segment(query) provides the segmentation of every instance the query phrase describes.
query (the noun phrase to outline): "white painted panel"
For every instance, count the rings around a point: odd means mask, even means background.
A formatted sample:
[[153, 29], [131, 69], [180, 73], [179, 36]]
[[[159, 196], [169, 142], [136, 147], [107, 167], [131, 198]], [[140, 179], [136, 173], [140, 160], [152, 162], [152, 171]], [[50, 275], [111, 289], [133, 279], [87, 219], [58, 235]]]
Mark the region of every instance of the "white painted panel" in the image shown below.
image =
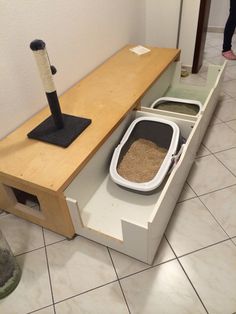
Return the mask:
[[176, 66], [177, 62], [175, 62], [171, 64], [161, 76], [161, 77], [157, 79], [154, 83], [145, 94], [143, 98], [141, 100], [141, 106], [150, 107], [151, 104], [157, 99], [163, 96], [167, 90], [169, 86], [172, 81]]
[[148, 255], [148, 263], [152, 263], [156, 253], [157, 248], [165, 231], [167, 225], [181, 191], [182, 191], [183, 185], [187, 177], [193, 161], [195, 157], [196, 152], [198, 148], [199, 140], [199, 123], [201, 118], [199, 118], [185, 146], [184, 152], [182, 154], [179, 161], [169, 177], [167, 182], [157, 203], [155, 209], [153, 213], [150, 217], [149, 226], [148, 224], [149, 233], [148, 246], [149, 244]]
[[132, 223], [128, 221], [122, 221], [122, 231], [124, 238], [123, 242], [115, 238], [114, 238], [95, 230], [93, 230], [82, 225], [80, 219], [78, 202], [69, 198], [66, 198], [70, 213], [73, 220], [74, 227], [76, 233], [94, 241], [98, 242], [104, 245], [112, 248], [120, 252], [124, 253], [142, 261], [147, 263], [147, 258], [148, 242], [147, 244], [148, 236], [148, 231], [145, 227]]
[[188, 174], [197, 151], [201, 143], [217, 103], [217, 99], [218, 99], [222, 82], [226, 64], [226, 61], [222, 67], [213, 65], [209, 66], [207, 80], [208, 95], [203, 105], [203, 109], [187, 141], [183, 152], [177, 165], [172, 172], [166, 184], [150, 218], [148, 229], [149, 229], [149, 238], [148, 242], [149, 246], [148, 259], [148, 263], [152, 263], [156, 253], [156, 249], [159, 244], [178, 198]]

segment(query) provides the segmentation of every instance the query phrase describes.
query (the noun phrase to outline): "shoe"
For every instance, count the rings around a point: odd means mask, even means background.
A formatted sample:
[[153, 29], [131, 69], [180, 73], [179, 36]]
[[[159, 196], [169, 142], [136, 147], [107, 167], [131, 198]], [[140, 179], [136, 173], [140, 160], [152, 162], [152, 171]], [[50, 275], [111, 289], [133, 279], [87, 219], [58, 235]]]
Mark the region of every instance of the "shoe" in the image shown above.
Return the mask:
[[222, 56], [226, 58], [228, 60], [236, 60], [236, 55], [234, 54], [232, 50], [228, 50], [230, 51], [222, 52]]

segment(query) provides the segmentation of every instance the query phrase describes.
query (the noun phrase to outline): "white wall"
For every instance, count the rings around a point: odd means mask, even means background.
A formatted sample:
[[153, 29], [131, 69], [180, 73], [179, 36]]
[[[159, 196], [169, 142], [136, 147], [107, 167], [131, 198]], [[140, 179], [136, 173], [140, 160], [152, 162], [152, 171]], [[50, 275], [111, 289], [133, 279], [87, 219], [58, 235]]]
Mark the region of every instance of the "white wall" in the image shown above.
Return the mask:
[[209, 17], [208, 27], [213, 28], [220, 29], [218, 30], [223, 30], [229, 13], [229, 0], [211, 0], [210, 16]]
[[52, 63], [56, 66], [58, 73], [54, 76], [58, 94], [63, 92], [128, 42], [141, 43], [144, 39], [144, 16], [145, 0], [139, 0], [49, 0], [29, 0], [25, 1], [13, 0], [1, 1], [0, 22], [0, 36], [1, 40], [0, 59], [0, 67], [1, 71], [0, 82], [1, 89], [0, 96], [0, 138], [3, 137], [38, 111], [47, 104], [33, 55], [29, 47], [30, 42], [36, 38], [44, 40]]
[[177, 39], [179, 18], [180, 4], [180, 0], [163, 0], [165, 1], [157, 0], [146, 0], [146, 35], [145, 37], [147, 46], [148, 45], [162, 47], [176, 47]]

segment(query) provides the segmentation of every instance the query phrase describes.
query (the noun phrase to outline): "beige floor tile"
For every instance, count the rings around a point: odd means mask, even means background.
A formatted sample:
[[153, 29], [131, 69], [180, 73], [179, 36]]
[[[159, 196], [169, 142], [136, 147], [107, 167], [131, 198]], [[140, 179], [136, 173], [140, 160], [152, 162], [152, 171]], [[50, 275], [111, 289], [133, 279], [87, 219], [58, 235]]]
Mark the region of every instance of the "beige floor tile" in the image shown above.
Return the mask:
[[186, 182], [185, 184], [179, 198], [178, 202], [182, 202], [182, 201], [196, 197], [196, 195], [189, 185]]
[[173, 213], [165, 234], [170, 244], [175, 252], [177, 256], [180, 256], [199, 249], [223, 240], [228, 238], [225, 233], [206, 208], [197, 197], [186, 201], [177, 205]]
[[42, 227], [40, 227], [27, 221], [10, 214], [8, 215], [4, 215], [0, 217], [0, 227], [10, 246], [12, 250], [15, 255], [21, 254], [44, 246], [44, 243], [42, 231]]
[[225, 71], [223, 81], [228, 81], [233, 79], [236, 78], [228, 73], [226, 72], [228, 71]]
[[[234, 148], [221, 152], [217, 153], [216, 156], [235, 176], [236, 174], [236, 148]], [[236, 138], [236, 133], [235, 136]]]
[[181, 258], [179, 259], [191, 281], [199, 294], [209, 313], [220, 314], [232, 313], [236, 311], [236, 247], [230, 240], [225, 242], [224, 242]]
[[[203, 59], [203, 62], [201, 67], [198, 73], [199, 75], [205, 79], [206, 79], [207, 74], [208, 70], [209, 62], [207, 60]], [[211, 46], [208, 47], [211, 48]]]
[[223, 65], [225, 61], [225, 58], [220, 55], [218, 56], [217, 56], [205, 59], [209, 62], [209, 63], [217, 65]]
[[54, 310], [53, 306], [52, 306], [45, 308], [38, 311], [34, 312], [34, 314], [54, 314]]
[[[221, 47], [222, 45], [223, 38], [223, 34], [221, 33], [208, 32], [207, 35], [206, 41], [208, 44], [209, 45], [213, 46], [213, 47], [217, 46]], [[219, 54], [221, 51], [221, 49], [219, 49]]]
[[236, 97], [236, 91], [235, 87], [236, 81], [234, 78], [234, 80], [230, 80], [230, 81], [223, 82], [223, 86], [222, 87], [224, 92], [229, 95], [233, 97]]
[[226, 123], [228, 126], [236, 132], [236, 120], [232, 120], [232, 121]]
[[222, 190], [205, 195], [201, 197], [200, 197], [202, 201], [211, 212], [227, 233], [230, 237], [236, 236], [236, 213], [235, 209], [236, 199], [236, 186], [231, 186], [233, 187], [226, 188]]
[[206, 156], [211, 154], [211, 153], [204, 145], [200, 145], [200, 147], [196, 155], [197, 158], [200, 157]]
[[229, 75], [233, 78], [235, 79], [236, 75], [236, 66], [230, 66], [228, 67], [227, 67], [226, 71], [228, 75]]
[[213, 153], [221, 151], [232, 148], [232, 147], [236, 147], [236, 135], [234, 131], [228, 126], [224, 123], [220, 123], [220, 124], [213, 125], [209, 127], [205, 136], [203, 140], [203, 144]]
[[205, 48], [204, 54], [204, 58], [207, 59], [214, 57], [219, 56], [220, 53], [219, 50], [218, 50], [214, 47], [210, 46], [209, 48], [208, 46], [206, 50]]
[[70, 241], [64, 241], [56, 243], [47, 247], [49, 265], [54, 296], [56, 302], [75, 295], [108, 283], [117, 279], [107, 248], [94, 242], [85, 239], [81, 237], [78, 237]]
[[204, 309], [178, 262], [174, 260], [126, 278], [121, 280], [121, 284], [131, 312], [133, 314], [155, 314], [159, 313], [164, 314], [192, 314], [205, 313]]
[[222, 122], [219, 118], [214, 115], [211, 117], [210, 123], [209, 121], [209, 126], [210, 126], [222, 123]]
[[127, 314], [129, 313], [123, 296], [120, 287], [118, 283], [116, 282], [94, 290], [89, 292], [67, 300], [60, 303], [56, 304], [56, 314], [76, 314], [80, 313], [87, 314], [120, 314]]
[[233, 98], [227, 98], [227, 99], [221, 102], [220, 102], [219, 106], [217, 106], [215, 113], [216, 117], [225, 122], [228, 121], [235, 119], [236, 119], [236, 100]]
[[35, 251], [18, 256], [17, 260], [22, 270], [22, 276], [18, 286], [11, 294], [4, 299], [0, 300], [0, 312], [3, 314], [25, 314], [50, 305], [52, 304], [52, 299], [49, 281], [48, 271], [47, 266], [45, 252], [44, 248]]
[[[226, 61], [227, 62], [226, 66], [226, 70], [229, 66], [230, 67], [235, 65], [235, 60], [226, 60], [220, 53], [219, 55], [214, 57], [208, 58], [205, 60], [207, 61], [211, 64], [219, 65], [223, 65]], [[221, 50], [221, 45], [222, 47], [221, 43], [219, 46], [218, 44], [218, 49]]]
[[236, 178], [222, 165], [220, 161], [217, 160], [214, 156], [210, 155], [197, 159], [194, 163], [187, 181], [190, 186], [194, 191], [198, 195], [205, 194], [231, 185], [236, 184]]
[[66, 239], [66, 238], [56, 233], [46, 229], [44, 229], [43, 232], [44, 232], [45, 244], [47, 245], [55, 243]]
[[233, 242], [236, 246], [236, 237], [235, 237], [233, 238], [232, 239]]
[[[143, 270], [152, 267], [149, 265], [144, 263], [118, 252], [111, 249], [110, 250], [111, 254], [119, 279], [126, 276]], [[153, 265], [156, 265], [167, 261], [173, 259], [175, 259], [175, 256], [167, 242], [165, 238], [163, 238], [159, 247], [158, 250], [157, 254], [154, 260]]]

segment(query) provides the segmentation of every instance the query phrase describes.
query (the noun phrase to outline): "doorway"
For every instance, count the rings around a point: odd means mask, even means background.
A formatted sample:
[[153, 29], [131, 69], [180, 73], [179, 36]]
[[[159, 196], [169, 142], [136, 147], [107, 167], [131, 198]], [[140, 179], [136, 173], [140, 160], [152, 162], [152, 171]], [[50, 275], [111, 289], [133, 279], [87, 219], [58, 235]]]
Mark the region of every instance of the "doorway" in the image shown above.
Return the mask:
[[208, 24], [209, 16], [210, 12], [211, 0], [201, 0], [200, 3], [199, 15], [198, 22], [196, 38], [193, 61], [192, 69], [192, 73], [198, 73], [202, 65], [203, 61], [203, 56], [206, 39]]

